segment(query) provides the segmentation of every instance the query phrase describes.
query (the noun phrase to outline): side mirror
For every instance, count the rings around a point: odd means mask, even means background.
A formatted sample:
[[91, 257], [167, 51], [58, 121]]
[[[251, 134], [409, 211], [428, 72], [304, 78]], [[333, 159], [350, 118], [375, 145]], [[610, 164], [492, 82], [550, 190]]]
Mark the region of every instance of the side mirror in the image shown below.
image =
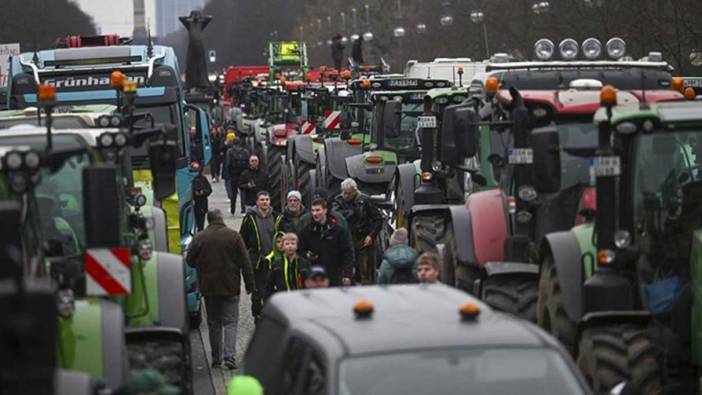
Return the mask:
[[177, 149], [175, 141], [166, 139], [157, 139], [149, 142], [148, 148], [151, 170], [153, 179], [154, 199], [160, 201], [175, 193], [176, 189], [176, 165]]
[[560, 158], [559, 137], [557, 129], [552, 126], [545, 127], [533, 130], [531, 137], [531, 143], [533, 151], [534, 181], [536, 190], [541, 193], [553, 193], [560, 190], [561, 182], [561, 169]]
[[393, 100], [385, 102], [383, 113], [383, 136], [390, 138], [395, 138], [400, 136], [401, 114], [402, 103], [398, 101]]
[[0, 278], [13, 278], [19, 281], [22, 277], [23, 273], [22, 263], [24, 258], [23, 255], [23, 246], [21, 236], [21, 217], [22, 209], [19, 202], [11, 201], [0, 201], [0, 221], [3, 225], [0, 228], [0, 264]]
[[441, 127], [441, 139], [440, 160], [447, 163], [456, 164], [462, 163], [463, 159], [471, 157], [476, 154], [479, 135], [479, 117], [471, 106], [467, 104], [459, 104], [446, 107], [444, 112]]
[[102, 165], [83, 168], [83, 209], [85, 224], [86, 243], [88, 248], [118, 246], [121, 242], [121, 223], [120, 219], [121, 213], [118, 197], [120, 192], [116, 166], [111, 165]]
[[204, 165], [210, 162], [212, 155], [212, 150], [209, 126], [207, 113], [199, 107], [191, 105], [186, 105], [187, 112], [187, 123], [190, 128], [194, 128], [195, 134], [190, 136], [191, 141], [190, 142], [190, 159], [199, 161]]

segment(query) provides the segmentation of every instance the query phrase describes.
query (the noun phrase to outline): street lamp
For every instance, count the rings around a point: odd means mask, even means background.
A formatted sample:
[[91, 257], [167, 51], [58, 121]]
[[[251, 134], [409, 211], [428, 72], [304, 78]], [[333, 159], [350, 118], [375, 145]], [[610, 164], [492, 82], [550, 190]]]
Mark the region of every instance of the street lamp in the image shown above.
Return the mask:
[[353, 41], [357, 41], [360, 37], [358, 33], [357, 34], [358, 29], [357, 22], [357, 10], [354, 6], [354, 8], [352, 8], [352, 31], [351, 40]]
[[450, 2], [446, 1], [444, 1], [443, 3], [442, 1], [443, 14], [441, 18], [440, 19], [440, 24], [445, 27], [449, 26], [453, 24], [453, 18], [448, 9], [449, 5], [450, 7]]
[[490, 54], [488, 40], [488, 36], [486, 24], [484, 22], [484, 13], [479, 10], [473, 10], [470, 14], [470, 18], [472, 22], [478, 24], [482, 24], [484, 40], [486, 53], [486, 59], [490, 58]]
[[[331, 16], [327, 16], [327, 20], [328, 28], [330, 33], [330, 37], [333, 32], [332, 31], [332, 18]], [[331, 38], [329, 38], [327, 41], [327, 45], [330, 46], [331, 46], [333, 42], [332, 42]]]
[[341, 41], [343, 44], [347, 44], [348, 42], [348, 38], [346, 35], [346, 17], [345, 12], [340, 12], [340, 14], [342, 21], [342, 37]]
[[374, 37], [373, 33], [371, 31], [370, 26], [369, 5], [365, 3], [364, 7], [365, 15], [365, 27], [366, 31], [363, 35], [364, 40], [367, 41], [371, 41]]
[[427, 29], [427, 28], [426, 24], [422, 23], [418, 23], [416, 27], [417, 31], [418, 34], [422, 34], [426, 33]]
[[406, 32], [405, 31], [404, 27], [402, 27], [401, 1], [402, 0], [397, 0], [397, 12], [396, 17], [397, 25], [393, 31], [393, 33], [394, 37], [399, 38], [404, 37]]

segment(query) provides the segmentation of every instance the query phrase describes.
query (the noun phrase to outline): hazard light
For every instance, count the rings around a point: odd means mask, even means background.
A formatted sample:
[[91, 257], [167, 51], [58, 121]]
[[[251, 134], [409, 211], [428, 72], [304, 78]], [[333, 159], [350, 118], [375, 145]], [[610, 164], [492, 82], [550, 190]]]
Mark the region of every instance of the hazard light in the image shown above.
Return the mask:
[[126, 79], [126, 77], [122, 72], [118, 71], [113, 71], [111, 74], [111, 88], [114, 89], [121, 89]]
[[462, 304], [459, 308], [459, 313], [463, 321], [467, 322], [471, 322], [476, 321], [481, 312], [480, 307], [476, 303], [470, 302]]
[[687, 100], [693, 100], [696, 98], [696, 94], [694, 88], [690, 87], [686, 87], [684, 91], [684, 95]]
[[684, 81], [682, 78], [678, 77], [673, 77], [672, 80], [672, 88], [677, 91], [683, 93], [684, 87]]
[[362, 140], [358, 139], [350, 139], [346, 142], [350, 145], [360, 145], [362, 144]]
[[367, 300], [360, 300], [354, 304], [353, 309], [357, 319], [366, 319], [371, 318], [374, 311], [374, 305], [371, 301]]
[[56, 88], [54, 85], [42, 84], [38, 87], [38, 97], [39, 101], [44, 102], [50, 102], [56, 100]]
[[383, 158], [380, 156], [368, 156], [365, 161], [370, 164], [380, 164], [384, 162]]

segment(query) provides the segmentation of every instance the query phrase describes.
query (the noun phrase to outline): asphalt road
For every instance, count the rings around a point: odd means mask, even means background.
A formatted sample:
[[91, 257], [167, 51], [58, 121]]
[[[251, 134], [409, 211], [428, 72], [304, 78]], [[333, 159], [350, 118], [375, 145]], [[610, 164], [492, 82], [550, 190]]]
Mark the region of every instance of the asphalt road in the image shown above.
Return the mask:
[[[221, 395], [226, 395], [226, 383], [236, 371], [231, 371], [225, 368], [210, 368], [212, 360], [205, 310], [205, 316], [198, 331], [191, 331], [191, 348], [193, 364], [193, 375], [195, 395], [208, 395], [212, 394]], [[240, 365], [247, 346], [255, 327], [251, 312], [250, 298], [246, 294], [242, 283], [242, 292], [237, 336], [236, 355], [237, 361]], [[213, 190], [212, 194], [209, 198], [209, 209], [217, 208], [221, 210], [224, 215], [226, 225], [238, 231], [243, 217], [238, 212], [233, 217], [229, 212], [229, 203], [223, 181], [213, 184], [210, 179]], [[238, 201], [237, 206], [237, 212], [240, 206]]]

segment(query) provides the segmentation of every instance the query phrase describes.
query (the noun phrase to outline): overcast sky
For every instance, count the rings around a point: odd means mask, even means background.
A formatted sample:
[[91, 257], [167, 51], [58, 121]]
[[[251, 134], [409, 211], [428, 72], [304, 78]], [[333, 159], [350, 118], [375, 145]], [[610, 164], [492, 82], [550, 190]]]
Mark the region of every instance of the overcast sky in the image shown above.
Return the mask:
[[[101, 33], [104, 34], [113, 33], [122, 36], [131, 36], [133, 29], [133, 0], [74, 0], [86, 13], [93, 17], [95, 23]], [[151, 25], [155, 23], [153, 4], [154, 0], [145, 0], [146, 14], [147, 23]]]

